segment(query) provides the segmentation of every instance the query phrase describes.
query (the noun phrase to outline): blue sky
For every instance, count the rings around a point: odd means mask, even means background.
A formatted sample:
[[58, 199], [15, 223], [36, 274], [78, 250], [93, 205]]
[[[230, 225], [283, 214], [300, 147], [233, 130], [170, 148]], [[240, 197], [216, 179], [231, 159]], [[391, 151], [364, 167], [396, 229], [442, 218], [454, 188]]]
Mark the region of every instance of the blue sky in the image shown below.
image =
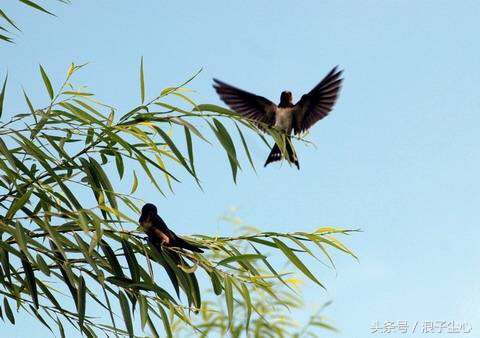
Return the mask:
[[[165, 220], [188, 233], [226, 234], [233, 230], [217, 219], [231, 207], [238, 207], [237, 215], [249, 224], [268, 230], [290, 231], [315, 229], [325, 225], [364, 230], [347, 238], [348, 244], [360, 258], [359, 263], [343, 255], [336, 255], [338, 274], [311, 266], [327, 284], [328, 292], [308, 285], [307, 294], [312, 304], [334, 300], [328, 312], [342, 332], [331, 337], [369, 337], [372, 321], [469, 321], [474, 331], [480, 330], [479, 237], [480, 98], [478, 82], [480, 78], [478, 2], [428, 1], [305, 1], [297, 5], [287, 1], [246, 1], [239, 3], [220, 1], [174, 2], [153, 1], [133, 2], [74, 0], [72, 6], [52, 5], [57, 17], [50, 17], [8, 4], [3, 8], [21, 23], [23, 32], [17, 36], [15, 45], [0, 44], [0, 74], [10, 73], [8, 107], [16, 111], [25, 109], [23, 102], [13, 99], [23, 85], [38, 106], [47, 101], [38, 74], [39, 62], [47, 69], [52, 79], [62, 80], [70, 62], [91, 64], [79, 74], [76, 82], [88, 85], [103, 101], [125, 109], [138, 103], [138, 66], [141, 55], [145, 58], [147, 85], [151, 91], [182, 82], [200, 68], [205, 69], [191, 86], [196, 92], [194, 100], [221, 104], [211, 86], [211, 78], [215, 77], [278, 101], [281, 90], [290, 89], [297, 98], [310, 89], [336, 64], [345, 69], [343, 90], [333, 113], [313, 128], [309, 137], [319, 148], [297, 145], [301, 168], [300, 172], [285, 165], [262, 166], [269, 150], [252, 138], [253, 156], [259, 168], [257, 175], [245, 166], [234, 186], [223, 153], [212, 147], [201, 147], [197, 166], [206, 191], [199, 191], [189, 179], [175, 188], [175, 194], [166, 199], [158, 195], [153, 201], [160, 205]], [[11, 337], [28, 331], [7, 325], [1, 329]]]

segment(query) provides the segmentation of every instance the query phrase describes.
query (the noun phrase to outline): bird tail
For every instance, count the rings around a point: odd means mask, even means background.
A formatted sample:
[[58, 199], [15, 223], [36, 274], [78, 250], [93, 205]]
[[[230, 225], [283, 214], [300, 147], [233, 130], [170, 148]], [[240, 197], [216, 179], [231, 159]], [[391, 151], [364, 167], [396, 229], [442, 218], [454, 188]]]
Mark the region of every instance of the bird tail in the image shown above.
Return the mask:
[[[295, 151], [292, 144], [291, 138], [289, 135], [286, 141], [286, 149], [288, 157], [288, 159], [290, 163], [294, 163], [298, 170], [299, 168], [299, 162]], [[282, 159], [282, 153], [278, 145], [275, 143], [264, 165], [265, 166], [272, 162], [278, 161]]]
[[193, 252], [203, 253], [204, 251], [198, 247], [189, 243], [183, 239], [177, 236], [175, 243], [175, 246], [177, 246], [181, 248], [189, 250]]

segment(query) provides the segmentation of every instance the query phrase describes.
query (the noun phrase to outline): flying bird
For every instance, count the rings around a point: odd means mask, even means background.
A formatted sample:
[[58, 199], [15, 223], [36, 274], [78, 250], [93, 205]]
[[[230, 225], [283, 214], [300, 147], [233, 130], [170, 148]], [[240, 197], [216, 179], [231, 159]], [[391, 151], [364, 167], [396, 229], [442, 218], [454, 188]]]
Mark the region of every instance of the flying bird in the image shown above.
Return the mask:
[[162, 218], [158, 215], [156, 206], [150, 203], [148, 203], [143, 206], [141, 215], [139, 219], [139, 222], [147, 235], [149, 240], [156, 246], [176, 247], [196, 252], [202, 253], [203, 250], [189, 243], [175, 234], [172, 230], [170, 230]]
[[[308, 130], [318, 121], [325, 117], [332, 110], [340, 91], [342, 80], [341, 76], [343, 71], [334, 67], [311, 91], [301, 97], [297, 103], [293, 105], [293, 97], [291, 91], [285, 90], [281, 94], [278, 106], [266, 98], [243, 90], [230, 85], [214, 78], [214, 88], [222, 100], [234, 111], [255, 123], [260, 130], [265, 131], [266, 127], [271, 128], [283, 132], [287, 135], [286, 145], [286, 150], [289, 162], [294, 163], [299, 170], [299, 162], [291, 141], [291, 136], [292, 129], [295, 134], [299, 134]], [[272, 162], [281, 160], [282, 154], [279, 145], [275, 143], [265, 163], [265, 166]]]

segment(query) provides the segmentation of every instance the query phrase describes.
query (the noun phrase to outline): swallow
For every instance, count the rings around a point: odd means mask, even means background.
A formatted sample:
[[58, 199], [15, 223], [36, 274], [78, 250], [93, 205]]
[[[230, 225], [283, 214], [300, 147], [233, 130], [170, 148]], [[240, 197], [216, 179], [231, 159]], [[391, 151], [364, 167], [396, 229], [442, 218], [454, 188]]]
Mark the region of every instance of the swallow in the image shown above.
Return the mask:
[[[334, 67], [311, 91], [303, 95], [297, 103], [293, 105], [293, 97], [291, 91], [286, 90], [281, 93], [280, 100], [278, 105], [264, 97], [242, 90], [216, 79], [213, 86], [220, 97], [233, 111], [253, 122], [262, 132], [268, 127], [287, 134], [285, 145], [289, 163], [294, 163], [299, 170], [299, 162], [291, 141], [291, 135], [292, 131], [297, 135], [309, 130], [315, 123], [327, 116], [333, 108], [339, 94], [343, 80], [341, 76], [343, 71]], [[265, 166], [272, 162], [282, 160], [282, 154], [279, 145], [275, 143], [264, 165]]]
[[[198, 282], [193, 272], [187, 273], [177, 268], [180, 264], [188, 267], [188, 265], [178, 252], [169, 251], [163, 251], [161, 246], [170, 247], [176, 247], [196, 252], [202, 253], [203, 250], [187, 242], [178, 236], [172, 231], [168, 227], [161, 217], [158, 215], [156, 206], [152, 204], [148, 203], [143, 206], [139, 222], [141, 226], [147, 235], [149, 244], [158, 251], [158, 263], [163, 266], [170, 279], [178, 297], [180, 297], [180, 283], [185, 291], [189, 289], [194, 285], [198, 285]], [[190, 293], [187, 293], [189, 305], [194, 304], [200, 308], [200, 301], [191, 297]], [[177, 277], [177, 273], [183, 275], [183, 278]], [[167, 257], [172, 261], [169, 264]]]
[[170, 230], [162, 218], [158, 215], [156, 206], [150, 203], [148, 203], [143, 206], [139, 222], [147, 235], [149, 240], [157, 247], [161, 246], [172, 247], [176, 247], [189, 250], [193, 252], [203, 253], [203, 250], [189, 243], [175, 234], [172, 230]]

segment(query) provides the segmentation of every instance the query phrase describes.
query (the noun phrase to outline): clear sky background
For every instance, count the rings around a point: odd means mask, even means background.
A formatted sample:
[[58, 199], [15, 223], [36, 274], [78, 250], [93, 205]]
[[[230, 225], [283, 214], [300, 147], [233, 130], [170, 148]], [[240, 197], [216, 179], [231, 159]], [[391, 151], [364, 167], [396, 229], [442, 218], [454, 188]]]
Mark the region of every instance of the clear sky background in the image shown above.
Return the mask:
[[[334, 111], [312, 129], [310, 138], [318, 148], [297, 145], [302, 170], [276, 164], [262, 169], [268, 150], [252, 137], [254, 161], [258, 164], [258, 174], [253, 173], [246, 162], [235, 187], [224, 154], [217, 148], [204, 146], [199, 150], [197, 166], [205, 191], [200, 191], [190, 179], [175, 187], [175, 194], [166, 199], [144, 186], [143, 190], [158, 205], [165, 220], [182, 233], [229, 234], [233, 229], [217, 219], [231, 207], [239, 207], [237, 215], [247, 223], [265, 230], [289, 231], [314, 229], [325, 225], [346, 228], [360, 228], [364, 231], [348, 237], [346, 242], [360, 258], [359, 262], [340, 254], [336, 255], [338, 275], [321, 267], [311, 266], [327, 285], [328, 291], [307, 284], [308, 308], [331, 299], [335, 302], [327, 311], [341, 330], [339, 334], [326, 333], [325, 337], [369, 337], [372, 321], [467, 321], [473, 326], [472, 337], [480, 332], [479, 172], [480, 162], [480, 27], [478, 22], [480, 3], [476, 1], [305, 1], [295, 5], [289, 1], [191, 1], [73, 1], [71, 6], [52, 4], [51, 8], [59, 17], [51, 17], [7, 3], [2, 5], [21, 25], [23, 32], [17, 36], [15, 45], [0, 44], [0, 76], [9, 71], [8, 107], [17, 112], [26, 108], [19, 95], [23, 85], [36, 105], [42, 106], [47, 100], [38, 72], [39, 62], [46, 68], [56, 85], [62, 80], [70, 62], [91, 64], [80, 73], [75, 82], [85, 84], [103, 101], [125, 110], [139, 103], [138, 66], [141, 55], [145, 58], [147, 89], [152, 96], [161, 88], [180, 83], [203, 66], [203, 72], [192, 84], [195, 101], [221, 104], [211, 86], [211, 78], [215, 77], [277, 101], [282, 90], [291, 89], [297, 99], [312, 87], [336, 64], [345, 69], [343, 90]], [[49, 337], [48, 330], [41, 336], [36, 325], [13, 326], [2, 323], [1, 337]], [[371, 336], [395, 337], [408, 335], [378, 333]]]

